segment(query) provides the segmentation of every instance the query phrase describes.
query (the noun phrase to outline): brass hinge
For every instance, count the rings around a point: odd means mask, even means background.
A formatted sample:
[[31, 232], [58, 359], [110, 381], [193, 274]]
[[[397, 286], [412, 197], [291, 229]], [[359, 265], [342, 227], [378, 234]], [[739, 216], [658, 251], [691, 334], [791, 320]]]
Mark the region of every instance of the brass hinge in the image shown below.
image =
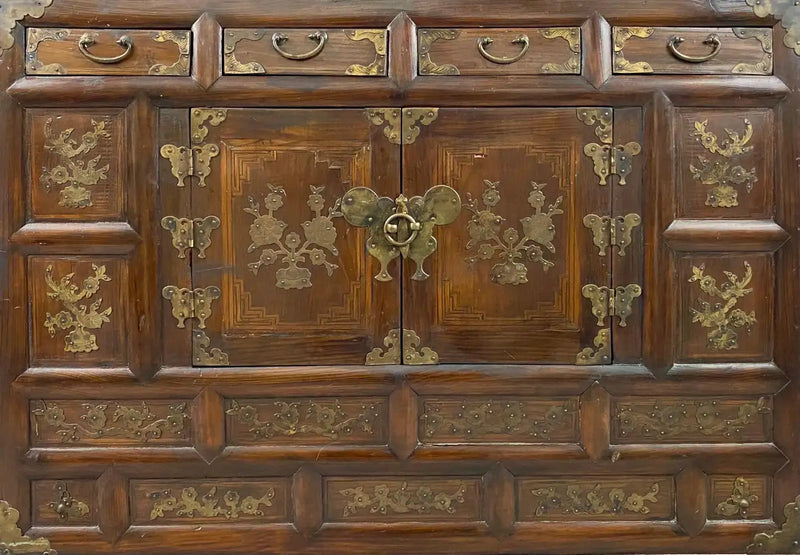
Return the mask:
[[193, 108], [191, 112], [191, 146], [164, 144], [160, 150], [161, 157], [170, 161], [172, 174], [177, 180], [177, 187], [184, 187], [186, 177], [198, 177], [198, 187], [206, 187], [206, 179], [211, 173], [211, 160], [220, 154], [219, 145], [211, 143], [204, 143], [209, 131], [206, 124], [216, 127], [223, 123], [227, 117], [227, 109]]
[[637, 284], [631, 284], [614, 288], [592, 284], [587, 284], [582, 289], [583, 296], [591, 301], [592, 307], [592, 313], [597, 319], [597, 326], [605, 327], [605, 319], [609, 316], [617, 316], [620, 320], [619, 324], [622, 328], [627, 326], [627, 319], [632, 313], [634, 299], [640, 297], [643, 289]]
[[197, 247], [198, 251], [198, 258], [206, 258], [206, 250], [211, 246], [211, 235], [213, 230], [219, 228], [221, 224], [220, 220], [215, 216], [207, 216], [203, 218], [180, 218], [173, 216], [167, 216], [161, 219], [161, 227], [170, 232], [172, 237], [172, 243], [178, 252], [178, 258], [186, 258], [186, 250]]
[[171, 302], [173, 316], [177, 319], [177, 328], [186, 328], [185, 321], [194, 318], [198, 320], [198, 328], [203, 330], [206, 326], [206, 321], [211, 315], [212, 301], [221, 297], [221, 291], [218, 287], [212, 286], [203, 288], [189, 289], [170, 285], [163, 288], [162, 293], [163, 298]]
[[584, 226], [593, 232], [594, 240], [594, 245], [598, 247], [600, 256], [605, 256], [607, 252], [607, 248], [611, 246], [615, 246], [619, 247], [618, 252], [619, 256], [625, 256], [625, 249], [632, 243], [632, 229], [641, 224], [641, 218], [638, 214], [630, 213], [624, 216], [613, 217], [607, 216], [600, 216], [593, 214], [589, 214], [583, 218]]
[[623, 144], [614, 144], [613, 125], [613, 110], [609, 108], [577, 108], [577, 118], [586, 125], [595, 127], [595, 135], [601, 140], [601, 144], [592, 142], [585, 145], [584, 154], [593, 160], [594, 172], [599, 177], [601, 185], [606, 185], [609, 177], [616, 174], [619, 178], [619, 185], [626, 185], [626, 179], [633, 169], [633, 157], [641, 153], [641, 145], [636, 142], [630, 142]]

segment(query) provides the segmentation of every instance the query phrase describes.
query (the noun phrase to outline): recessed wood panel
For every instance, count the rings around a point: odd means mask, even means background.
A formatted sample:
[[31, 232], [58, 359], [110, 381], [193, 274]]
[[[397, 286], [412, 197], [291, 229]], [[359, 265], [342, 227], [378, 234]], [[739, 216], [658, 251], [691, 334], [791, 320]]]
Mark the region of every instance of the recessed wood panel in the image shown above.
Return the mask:
[[32, 508], [33, 512], [32, 521], [34, 526], [91, 526], [97, 524], [99, 508], [97, 502], [94, 480], [38, 480], [31, 483], [32, 495]]
[[757, 520], [770, 518], [772, 503], [772, 478], [767, 476], [755, 476], [751, 475], [731, 476], [714, 475], [708, 477], [708, 518], [715, 520]]

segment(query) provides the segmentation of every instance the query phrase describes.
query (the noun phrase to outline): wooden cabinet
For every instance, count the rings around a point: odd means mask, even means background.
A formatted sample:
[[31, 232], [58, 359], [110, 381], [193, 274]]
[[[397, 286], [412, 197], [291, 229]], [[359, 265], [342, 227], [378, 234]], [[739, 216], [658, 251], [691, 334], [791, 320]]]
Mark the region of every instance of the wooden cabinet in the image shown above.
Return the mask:
[[560, 0], [540, 9], [512, 0], [313, 2], [214, 1], [17, 0], [0, 4], [0, 117], [5, 148], [0, 171], [0, 451], [0, 549], [15, 553], [182, 553], [793, 552], [799, 540], [800, 446], [793, 432], [800, 366], [798, 287], [800, 62], [795, 7], [776, 2], [674, 0], [667, 4]]

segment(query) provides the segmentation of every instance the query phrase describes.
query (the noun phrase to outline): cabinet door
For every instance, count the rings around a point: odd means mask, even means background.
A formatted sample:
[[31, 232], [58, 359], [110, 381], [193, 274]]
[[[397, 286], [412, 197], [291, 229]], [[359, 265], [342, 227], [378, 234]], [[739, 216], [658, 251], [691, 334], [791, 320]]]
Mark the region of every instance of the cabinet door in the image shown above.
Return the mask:
[[[433, 350], [441, 363], [547, 363], [576, 364], [583, 349], [594, 346], [596, 339], [608, 342], [610, 331], [592, 315], [592, 304], [581, 294], [585, 285], [610, 288], [610, 267], [607, 254], [601, 256], [583, 219], [591, 214], [601, 217], [611, 214], [610, 179], [597, 175], [586, 145], [600, 149], [611, 142], [611, 109], [591, 110], [599, 119], [593, 119], [586, 109], [439, 109], [436, 121], [420, 129], [419, 137], [403, 149], [403, 191], [406, 196], [423, 195], [430, 186], [443, 183], [457, 190], [464, 204], [460, 217], [450, 225], [437, 229], [438, 250], [427, 262], [430, 279], [418, 281], [407, 266], [404, 270], [403, 309], [404, 328], [415, 331], [421, 344]], [[593, 363], [610, 363], [610, 354], [601, 360], [584, 359]]]
[[[399, 193], [400, 147], [387, 141], [381, 128], [370, 124], [363, 110], [280, 110], [256, 109], [192, 110], [192, 134], [195, 182], [192, 187], [192, 217], [218, 216], [220, 224], [203, 259], [193, 248], [192, 277], [195, 299], [195, 345], [200, 337], [207, 349], [221, 349], [230, 365], [362, 364], [373, 345], [382, 343], [386, 330], [399, 327], [399, 280], [383, 283], [371, 279], [379, 270], [366, 252], [364, 230], [347, 225], [339, 208], [345, 191], [361, 185], [393, 198]], [[203, 304], [197, 302], [198, 292], [210, 305], [210, 315], [203, 321]], [[208, 364], [219, 364], [212, 356]]]

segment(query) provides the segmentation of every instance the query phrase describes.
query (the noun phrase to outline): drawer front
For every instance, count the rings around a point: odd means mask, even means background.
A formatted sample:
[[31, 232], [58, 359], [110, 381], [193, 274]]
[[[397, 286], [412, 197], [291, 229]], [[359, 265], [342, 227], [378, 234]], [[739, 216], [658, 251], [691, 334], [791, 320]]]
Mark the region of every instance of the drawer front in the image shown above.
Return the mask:
[[73, 29], [30, 28], [27, 33], [26, 56], [26, 73], [30, 75], [125, 75], [188, 76], [190, 69], [191, 32], [182, 30]]
[[770, 75], [773, 71], [772, 29], [768, 28], [697, 28], [675, 27], [614, 27], [613, 32], [614, 72], [620, 74], [737, 74]]
[[387, 44], [388, 34], [385, 29], [226, 29], [224, 33], [224, 70], [226, 74], [319, 75], [384, 76], [387, 72]]
[[579, 74], [581, 69], [581, 30], [576, 27], [560, 27], [556, 28], [450, 29], [423, 29], [419, 31], [418, 66], [420, 75], [525, 75], [548, 74]]

